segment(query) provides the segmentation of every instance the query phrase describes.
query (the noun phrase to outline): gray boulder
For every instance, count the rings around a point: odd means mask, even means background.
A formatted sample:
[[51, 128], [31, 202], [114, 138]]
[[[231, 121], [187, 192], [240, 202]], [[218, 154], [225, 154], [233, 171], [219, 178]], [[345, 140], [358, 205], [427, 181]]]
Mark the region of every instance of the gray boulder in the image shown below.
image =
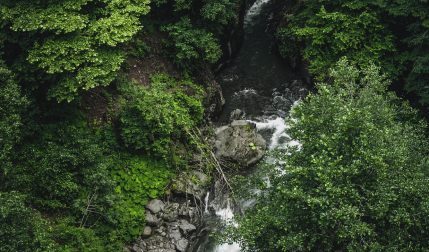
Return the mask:
[[232, 121], [229, 127], [227, 127], [216, 134], [214, 145], [216, 151], [215, 155], [220, 159], [235, 163], [236, 163], [241, 167], [248, 167], [258, 162], [263, 156], [266, 150], [266, 141], [262, 137], [262, 136], [254, 131], [247, 121], [243, 120]]
[[173, 178], [172, 188], [173, 192], [180, 195], [184, 195], [193, 196], [198, 199], [201, 200], [204, 195], [206, 191], [204, 186], [207, 182], [207, 175], [198, 171], [193, 171], [189, 173], [182, 173], [178, 175], [174, 180]]
[[144, 250], [137, 245], [136, 243], [133, 247], [133, 251], [136, 252], [144, 252]]
[[181, 239], [177, 242], [176, 247], [176, 249], [181, 252], [185, 252], [187, 247], [188, 247], [189, 242], [187, 242], [189, 241], [185, 239]]
[[171, 209], [168, 213], [164, 213], [164, 216], [163, 214], [162, 218], [167, 221], [172, 222], [176, 221], [178, 217], [178, 210], [176, 209]]
[[173, 240], [178, 241], [180, 240], [182, 236], [180, 232], [179, 228], [175, 227], [170, 227], [169, 230], [169, 238], [171, 239], [175, 239]]
[[240, 119], [240, 118], [243, 114], [243, 113], [240, 109], [237, 109], [233, 110], [230, 114], [230, 122], [232, 122], [232, 121]]
[[164, 211], [165, 204], [160, 200], [158, 199], [152, 199], [146, 206], [146, 208], [152, 211], [152, 213], [156, 214], [161, 211]]
[[185, 235], [192, 231], [196, 230], [196, 226], [190, 223], [186, 220], [180, 220], [179, 228], [180, 228]]
[[145, 227], [142, 233], [142, 238], [147, 238], [151, 236], [152, 229], [148, 226], [145, 226]]
[[157, 226], [159, 222], [158, 218], [154, 215], [153, 216], [150, 212], [146, 212], [145, 214], [146, 218], [146, 221], [147, 225], [152, 226]]

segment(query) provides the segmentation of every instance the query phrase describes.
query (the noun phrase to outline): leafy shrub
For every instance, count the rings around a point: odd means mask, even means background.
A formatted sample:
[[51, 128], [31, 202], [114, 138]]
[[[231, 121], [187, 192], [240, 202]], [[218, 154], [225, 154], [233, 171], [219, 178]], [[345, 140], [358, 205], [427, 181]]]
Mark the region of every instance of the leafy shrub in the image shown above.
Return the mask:
[[426, 21], [426, 24], [420, 24], [420, 22], [413, 24], [408, 27], [408, 30], [414, 34], [405, 40], [408, 44], [413, 49], [410, 55], [410, 59], [412, 62], [412, 67], [408, 77], [406, 78], [406, 82], [405, 89], [409, 92], [414, 92], [422, 98], [418, 101], [426, 107], [429, 103], [429, 92], [427, 87], [427, 83], [429, 83], [429, 32], [428, 33], [429, 25], [429, 21]]
[[21, 132], [23, 124], [21, 116], [23, 114], [29, 103], [26, 97], [21, 95], [20, 88], [14, 81], [12, 72], [5, 68], [0, 60], [0, 185], [5, 180], [9, 173], [13, 171], [10, 157], [16, 155], [13, 152], [13, 147], [19, 142], [22, 137], [22, 132]]
[[4, 192], [0, 192], [0, 252], [20, 251], [25, 252], [46, 252], [57, 251], [52, 240], [50, 238], [46, 221], [42, 220], [39, 214], [34, 215], [33, 210], [25, 206], [23, 196], [14, 191], [6, 193]]
[[205, 4], [202, 8], [201, 11], [201, 15], [205, 18], [209, 19], [209, 20], [218, 22], [225, 25], [228, 21], [233, 19], [236, 18], [235, 9], [237, 8], [238, 4], [239, 1], [235, 0], [229, 1], [231, 0], [204, 0]]
[[104, 251], [115, 252], [121, 251], [123, 245], [120, 241], [119, 237], [111, 237], [117, 240], [102, 239], [106, 237], [103, 237], [98, 236], [95, 230], [90, 228], [76, 227], [76, 222], [75, 217], [69, 216], [62, 219], [57, 219], [57, 224], [53, 230], [51, 235], [58, 240], [58, 250], [66, 252], [100, 252]]
[[94, 210], [104, 216], [103, 220], [113, 221], [113, 216], [109, 215], [107, 210], [118, 201], [118, 196], [114, 189], [115, 183], [110, 177], [108, 171], [110, 164], [109, 158], [103, 155], [102, 149], [98, 146], [97, 142], [86, 127], [86, 123], [84, 120], [79, 128], [77, 124], [68, 126], [68, 122], [56, 124], [48, 124], [44, 125], [41, 132], [36, 138], [22, 146], [20, 150], [20, 157], [16, 162], [15, 173], [9, 177], [8, 190], [17, 189], [29, 195], [29, 199], [38, 207], [48, 210], [67, 209], [79, 216], [90, 214], [85, 210], [88, 198], [93, 196], [92, 204], [96, 206]]
[[165, 41], [168, 47], [172, 48], [171, 56], [178, 67], [190, 71], [195, 69], [199, 66], [195, 63], [199, 61], [206, 61], [214, 64], [220, 57], [222, 53], [218, 40], [214, 37], [212, 33], [208, 32], [204, 29], [200, 29], [193, 27], [190, 18], [187, 16], [183, 16], [179, 22], [162, 28], [168, 32], [172, 39], [172, 41]]
[[129, 242], [142, 232], [145, 222], [144, 207], [148, 202], [148, 198], [155, 198], [163, 194], [165, 187], [169, 184], [172, 173], [166, 169], [165, 163], [161, 160], [159, 160], [152, 156], [144, 155], [129, 156], [123, 153], [121, 160], [117, 160], [111, 171], [111, 176], [117, 183], [116, 192], [120, 193], [123, 197], [123, 201], [116, 209], [120, 214], [118, 226], [122, 231], [124, 239]]
[[187, 96], [182, 91], [178, 91], [178, 96], [174, 95], [174, 89], [180, 85], [188, 86], [193, 84], [188, 80], [182, 82], [178, 82], [164, 74], [152, 77], [150, 89], [138, 88], [131, 83], [128, 87], [122, 89], [126, 96], [131, 96], [134, 100], [120, 112], [121, 132], [122, 138], [127, 146], [132, 146], [136, 149], [146, 149], [164, 157], [168, 152], [169, 146], [173, 138], [179, 138], [183, 131], [184, 127], [192, 127], [201, 121], [203, 113], [203, 109], [198, 94], [194, 97]]
[[133, 56], [136, 57], [143, 58], [147, 55], [146, 54], [150, 52], [151, 48], [152, 47], [147, 46], [146, 43], [142, 42], [140, 39], [136, 39], [135, 41], [136, 43], [135, 48], [131, 46], [128, 53]]
[[[309, 70], [319, 80], [323, 80], [328, 77], [328, 69], [333, 66], [341, 57], [346, 56], [361, 67], [365, 67], [369, 62], [376, 62], [381, 64], [383, 71], [391, 77], [398, 77], [406, 67], [402, 63], [406, 60], [406, 56], [397, 52], [395, 37], [387, 22], [385, 15], [378, 7], [372, 6], [372, 3], [346, 4], [338, 2], [317, 2], [312, 1], [299, 3], [296, 15], [292, 16], [290, 26], [280, 29], [277, 34], [283, 44], [279, 48], [284, 57], [292, 50], [300, 51], [303, 59], [310, 60]], [[296, 45], [301, 43], [302, 47]]]

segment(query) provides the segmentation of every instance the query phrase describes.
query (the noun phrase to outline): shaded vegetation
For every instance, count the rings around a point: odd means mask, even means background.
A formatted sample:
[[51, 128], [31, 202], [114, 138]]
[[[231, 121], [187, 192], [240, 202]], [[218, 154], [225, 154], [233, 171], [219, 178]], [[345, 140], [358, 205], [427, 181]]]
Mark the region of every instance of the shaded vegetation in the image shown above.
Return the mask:
[[426, 234], [429, 230], [427, 217], [429, 213], [428, 180], [429, 173], [427, 156], [428, 144], [424, 134], [426, 123], [413, 124], [395, 120], [401, 114], [416, 114], [407, 103], [395, 103], [399, 100], [394, 93], [386, 92], [388, 82], [373, 64], [362, 70], [350, 65], [344, 58], [329, 72], [333, 79], [333, 84], [317, 83], [318, 92], [310, 95], [302, 102], [292, 108], [291, 117], [296, 119], [287, 122], [290, 127], [287, 131], [292, 139], [300, 142], [300, 146], [285, 146], [288, 148], [275, 150], [269, 155], [275, 160], [274, 164], [268, 164], [250, 179], [236, 178], [237, 196], [254, 198], [260, 203], [242, 216], [236, 216], [221, 240], [229, 242], [238, 242], [244, 251], [421, 251], [429, 249], [429, 241]]
[[[50, 1], [0, 0], [0, 251], [120, 251], [124, 245], [136, 239], [145, 225], [144, 206], [150, 198], [161, 197], [177, 170], [189, 169], [193, 152], [198, 150], [204, 159], [211, 160], [211, 149], [204, 140], [200, 140], [196, 128], [203, 123], [204, 110], [202, 103], [206, 83], [196, 82], [195, 77], [222, 57], [221, 38], [226, 36], [227, 25], [236, 20], [241, 0], [153, 0], [54, 0]], [[426, 141], [422, 136], [423, 124], [416, 124], [416, 115], [392, 95], [384, 92], [386, 85], [373, 66], [358, 75], [358, 71], [342, 62], [338, 72], [327, 72], [343, 55], [363, 69], [371, 60], [390, 78], [404, 80], [404, 90], [416, 93], [424, 107], [428, 104], [428, 4], [424, 1], [317, 1], [299, 1], [293, 13], [288, 13], [289, 25], [278, 30], [283, 56], [296, 51], [311, 62], [309, 71], [319, 80], [327, 80], [334, 75], [333, 85], [318, 84], [319, 95], [314, 95], [292, 112], [301, 119], [290, 129], [303, 143], [303, 151], [287, 155], [281, 150], [275, 155], [280, 160], [288, 160], [287, 174], [279, 174], [267, 168], [276, 187], [260, 187], [276, 194], [267, 194], [274, 205], [252, 209], [246, 218], [238, 219], [242, 229], [230, 234], [250, 250], [264, 246], [274, 251], [281, 247], [293, 249], [306, 247], [310, 250], [422, 249], [428, 246], [418, 231], [426, 231], [425, 212]], [[131, 68], [130, 62], [157, 57], [173, 61], [178, 74], [156, 72], [144, 84], [127, 78]], [[84, 111], [94, 107], [82, 108], [81, 100], [85, 93], [104, 100], [103, 113], [90, 120]], [[315, 228], [329, 238], [311, 237], [304, 231]], [[353, 232], [349, 233], [336, 226], [338, 221], [348, 221]], [[261, 215], [260, 222], [244, 221], [265, 211], [278, 219]], [[161, 46], [149, 44], [149, 36], [159, 36]], [[209, 174], [214, 166], [209, 163], [203, 168]], [[400, 108], [411, 113], [398, 114]], [[283, 211], [295, 207], [301, 211]], [[291, 229], [295, 224], [302, 229]], [[261, 195], [260, 202], [268, 199]], [[377, 178], [384, 183], [374, 183]], [[321, 217], [323, 213], [333, 218]]]

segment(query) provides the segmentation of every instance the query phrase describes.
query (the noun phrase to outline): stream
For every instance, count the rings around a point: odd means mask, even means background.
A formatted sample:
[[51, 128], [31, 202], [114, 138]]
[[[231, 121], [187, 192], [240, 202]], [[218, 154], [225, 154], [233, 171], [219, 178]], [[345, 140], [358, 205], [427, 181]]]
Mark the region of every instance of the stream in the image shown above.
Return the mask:
[[[242, 119], [251, 121], [256, 124], [256, 131], [263, 136], [267, 143], [268, 149], [281, 148], [286, 144], [288, 137], [285, 132], [286, 128], [284, 119], [289, 113], [291, 106], [305, 96], [308, 91], [303, 83], [300, 76], [292, 72], [272, 51], [273, 35], [272, 26], [270, 22], [274, 17], [274, 13], [279, 6], [278, 0], [257, 0], [247, 11], [244, 21], [245, 36], [241, 50], [230, 66], [219, 74], [215, 80], [221, 85], [225, 101], [222, 112], [218, 115], [217, 120], [213, 122], [215, 126], [220, 127], [228, 123], [231, 111], [238, 109], [244, 112]], [[215, 231], [221, 231], [226, 221], [232, 218], [234, 214], [243, 214], [246, 209], [254, 206], [257, 202], [250, 200], [238, 200], [232, 203], [217, 182], [207, 193], [201, 229], [196, 240], [191, 245], [189, 252], [233, 252], [240, 251], [240, 246], [236, 244], [215, 244], [214, 239], [208, 235]], [[270, 162], [266, 158], [263, 162]]]

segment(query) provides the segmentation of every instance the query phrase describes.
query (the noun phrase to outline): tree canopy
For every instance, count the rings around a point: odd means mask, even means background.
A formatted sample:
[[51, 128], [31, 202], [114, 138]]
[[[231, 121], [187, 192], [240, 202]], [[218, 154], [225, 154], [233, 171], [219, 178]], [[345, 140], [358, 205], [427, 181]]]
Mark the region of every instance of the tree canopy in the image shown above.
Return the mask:
[[[246, 212], [244, 216], [234, 218], [238, 225], [231, 224], [223, 237], [223, 241], [240, 243], [244, 251], [419, 251], [429, 249], [427, 235], [429, 224], [426, 217], [429, 213], [427, 144], [423, 132], [426, 125], [422, 123], [415, 125], [397, 120], [399, 115], [414, 113], [407, 105], [402, 103], [394, 94], [385, 92], [388, 83], [373, 64], [361, 71], [350, 65], [346, 59], [342, 59], [330, 73], [333, 84], [317, 83], [318, 94], [311, 94], [292, 109], [291, 116], [294, 120], [288, 120], [289, 132], [292, 139], [300, 142], [301, 146], [276, 150], [270, 155], [276, 159], [275, 164], [265, 166], [262, 171], [250, 179], [238, 179], [238, 195], [242, 197], [255, 197], [260, 204]], [[261, 189], [248, 191], [248, 187]]]
[[[0, 40], [6, 48], [5, 57], [16, 72], [22, 72], [24, 81], [42, 81], [35, 73], [57, 74], [50, 84], [54, 83], [49, 90], [49, 97], [54, 98], [60, 101], [65, 99], [71, 101], [80, 89], [89, 89], [101, 85], [107, 86], [115, 77], [116, 72], [125, 58], [124, 43], [128, 42], [141, 28], [139, 17], [149, 12], [149, 0], [98, 0], [36, 1], [20, 0], [16, 1], [0, 0]], [[28, 64], [32, 62], [35, 66]]]
[[285, 56], [294, 51], [300, 53], [303, 59], [309, 60], [309, 70], [319, 82], [328, 76], [328, 69], [334, 65], [341, 57], [346, 56], [360, 67], [364, 67], [367, 63], [371, 61], [380, 66], [383, 72], [393, 79], [399, 79], [403, 74], [408, 75], [406, 90], [414, 92], [421, 97], [421, 103], [428, 104], [428, 94], [426, 89], [429, 71], [428, 62], [427, 36], [429, 24], [429, 6], [426, 1], [420, 0], [407, 1], [391, 0], [369, 1], [365, 0], [355, 1], [340, 1], [323, 0], [319, 1], [298, 1], [291, 13], [286, 13], [288, 20], [287, 25], [277, 31], [281, 42], [280, 51]]

